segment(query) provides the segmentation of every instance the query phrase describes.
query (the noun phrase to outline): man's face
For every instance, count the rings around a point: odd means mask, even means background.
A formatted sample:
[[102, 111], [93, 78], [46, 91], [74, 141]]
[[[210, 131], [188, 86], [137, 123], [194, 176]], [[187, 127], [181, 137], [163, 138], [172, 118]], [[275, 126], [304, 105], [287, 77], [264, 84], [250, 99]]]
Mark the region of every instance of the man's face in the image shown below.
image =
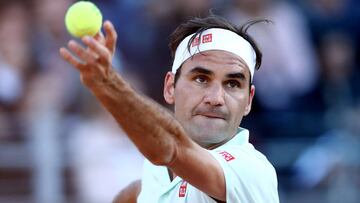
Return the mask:
[[217, 144], [225, 142], [232, 138], [235, 134], [243, 116], [247, 115], [250, 111], [251, 107], [251, 103], [255, 90], [254, 86], [252, 86], [249, 94], [249, 85], [250, 75], [249, 70], [241, 58], [229, 52], [215, 50], [203, 52], [192, 57], [185, 61], [181, 69], [181, 74], [174, 88], [174, 74], [168, 73], [165, 80], [164, 95], [166, 101], [170, 104], [175, 104], [175, 117], [182, 125], [192, 139], [202, 146], [208, 148]]

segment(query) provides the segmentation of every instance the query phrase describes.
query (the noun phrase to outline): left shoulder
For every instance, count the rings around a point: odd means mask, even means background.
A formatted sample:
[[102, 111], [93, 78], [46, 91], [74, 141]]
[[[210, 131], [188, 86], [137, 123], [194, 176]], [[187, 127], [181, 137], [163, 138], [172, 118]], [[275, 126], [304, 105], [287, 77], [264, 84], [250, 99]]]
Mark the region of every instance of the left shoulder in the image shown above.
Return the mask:
[[248, 170], [254, 172], [260, 170], [263, 172], [261, 173], [267, 172], [272, 174], [276, 176], [275, 170], [273, 166], [269, 161], [264, 154], [255, 149], [253, 145], [249, 143], [247, 143], [240, 145], [233, 145], [221, 147], [217, 149], [211, 151], [211, 153], [216, 159], [222, 163], [221, 165], [225, 164], [233, 168], [240, 168], [244, 170]]
[[250, 143], [245, 143], [240, 145], [234, 145], [221, 147], [210, 152], [219, 163], [224, 173], [226, 184], [226, 196], [227, 202], [240, 202], [273, 203], [278, 203], [277, 181], [277, 177], [275, 169], [265, 156], [260, 152], [255, 149]]

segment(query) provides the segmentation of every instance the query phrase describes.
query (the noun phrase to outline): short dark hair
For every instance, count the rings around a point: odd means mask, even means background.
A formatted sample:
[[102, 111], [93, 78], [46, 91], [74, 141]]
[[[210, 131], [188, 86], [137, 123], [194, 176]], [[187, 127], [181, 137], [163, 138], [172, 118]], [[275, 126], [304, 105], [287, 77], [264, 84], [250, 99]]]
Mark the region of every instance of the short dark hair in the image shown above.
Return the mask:
[[[178, 26], [175, 30], [170, 36], [169, 48], [170, 48], [173, 59], [175, 57], [175, 53], [177, 48], [183, 39], [192, 34], [196, 33], [190, 40], [188, 45], [188, 49], [190, 50], [190, 46], [192, 42], [197, 35], [201, 35], [203, 31], [212, 28], [219, 28], [229, 30], [237, 34], [247, 40], [253, 48], [255, 52], [256, 56], [256, 60], [255, 69], [257, 70], [260, 68], [262, 60], [262, 53], [255, 41], [246, 31], [253, 25], [262, 22], [271, 22], [265, 19], [260, 19], [249, 21], [241, 26], [237, 26], [231, 23], [226, 19], [222, 17], [216, 15], [210, 12], [208, 16], [203, 18], [199, 17], [196, 17]], [[175, 74], [175, 78], [174, 85], [175, 85], [181, 73], [181, 68], [179, 68]]]

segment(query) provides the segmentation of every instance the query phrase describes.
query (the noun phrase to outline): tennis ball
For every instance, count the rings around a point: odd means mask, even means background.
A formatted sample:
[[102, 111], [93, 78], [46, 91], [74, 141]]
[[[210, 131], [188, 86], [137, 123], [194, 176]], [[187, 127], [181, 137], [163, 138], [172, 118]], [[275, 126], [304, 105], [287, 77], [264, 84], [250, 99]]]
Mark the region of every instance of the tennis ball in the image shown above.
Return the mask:
[[100, 30], [102, 23], [102, 15], [99, 9], [93, 3], [86, 1], [80, 1], [75, 3], [69, 7], [66, 13], [65, 18], [65, 24], [68, 31], [72, 36], [77, 37], [81, 37], [86, 35], [93, 36]]

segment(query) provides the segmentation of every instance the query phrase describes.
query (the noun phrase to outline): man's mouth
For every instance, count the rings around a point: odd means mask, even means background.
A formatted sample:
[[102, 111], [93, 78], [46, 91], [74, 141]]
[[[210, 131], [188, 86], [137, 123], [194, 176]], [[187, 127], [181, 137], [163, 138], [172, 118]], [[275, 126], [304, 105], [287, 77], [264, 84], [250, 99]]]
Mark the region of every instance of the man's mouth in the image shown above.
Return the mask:
[[198, 108], [194, 110], [193, 115], [194, 116], [200, 116], [205, 117], [211, 119], [216, 119], [227, 120], [229, 115], [226, 112], [226, 111], [219, 108], [214, 108], [210, 109], [206, 108]]
[[198, 114], [196, 115], [198, 115], [212, 119], [220, 119], [225, 120], [225, 116], [217, 113], [209, 112], [203, 112]]

